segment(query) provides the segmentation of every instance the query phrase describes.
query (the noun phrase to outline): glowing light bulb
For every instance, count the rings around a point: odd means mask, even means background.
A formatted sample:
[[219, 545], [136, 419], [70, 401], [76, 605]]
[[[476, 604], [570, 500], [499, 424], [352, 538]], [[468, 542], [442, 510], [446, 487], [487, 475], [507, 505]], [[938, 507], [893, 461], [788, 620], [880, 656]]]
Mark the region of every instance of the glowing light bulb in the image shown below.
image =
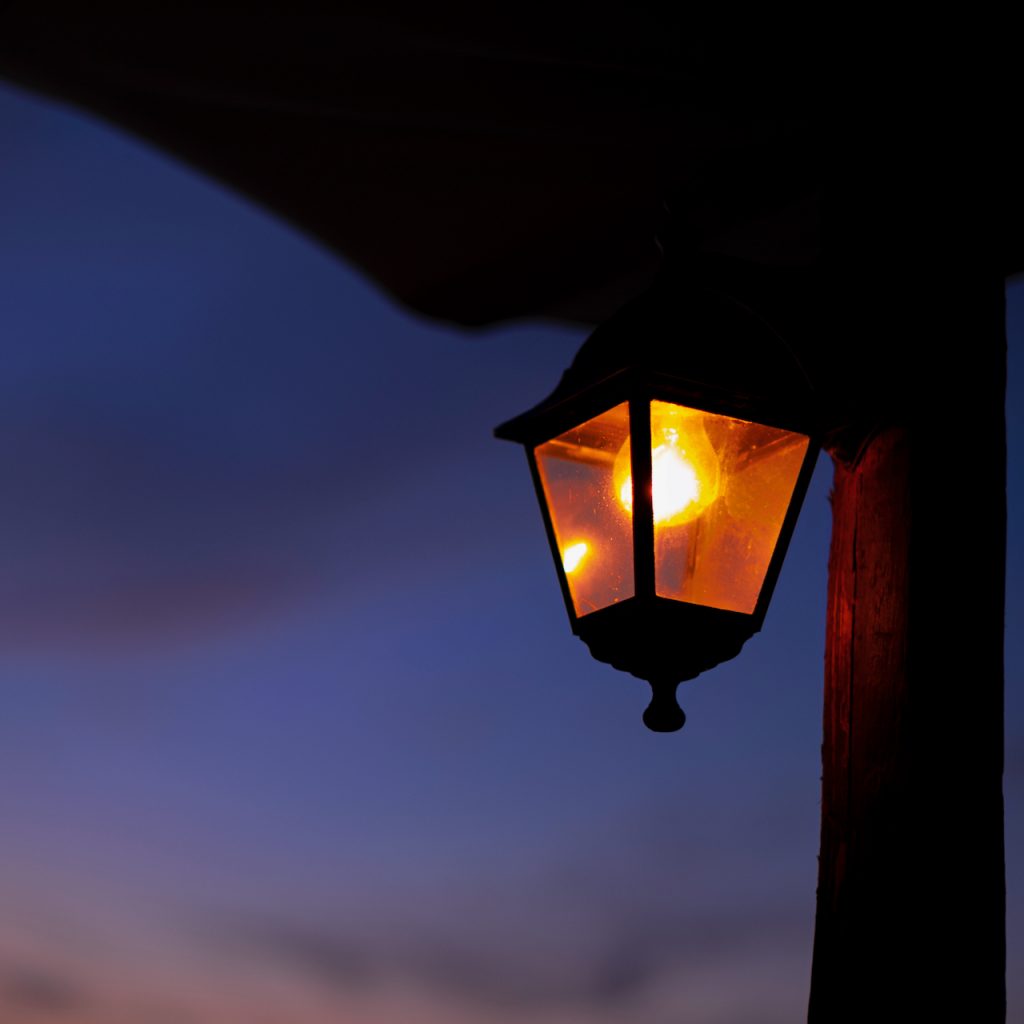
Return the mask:
[[[652, 507], [654, 523], [659, 526], [674, 526], [691, 522], [704, 512], [719, 496], [720, 484], [719, 460], [703, 428], [700, 412], [668, 403], [652, 401]], [[630, 443], [628, 439], [617, 454], [613, 467], [613, 486], [619, 502], [628, 512], [632, 512], [633, 500]]]
[[567, 546], [563, 553], [563, 567], [567, 575], [571, 574], [577, 570], [586, 557], [589, 551], [589, 547], [586, 542], [580, 541], [571, 544]]

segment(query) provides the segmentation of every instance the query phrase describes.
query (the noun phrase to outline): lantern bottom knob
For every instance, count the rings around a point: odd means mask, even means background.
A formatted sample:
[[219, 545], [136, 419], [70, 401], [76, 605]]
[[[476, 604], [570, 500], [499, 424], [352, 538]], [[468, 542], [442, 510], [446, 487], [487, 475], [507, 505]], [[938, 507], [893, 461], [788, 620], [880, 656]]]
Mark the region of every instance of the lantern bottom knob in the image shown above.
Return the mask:
[[676, 692], [678, 682], [651, 680], [652, 698], [643, 715], [643, 721], [647, 728], [656, 732], [675, 732], [682, 728], [687, 718], [677, 701]]

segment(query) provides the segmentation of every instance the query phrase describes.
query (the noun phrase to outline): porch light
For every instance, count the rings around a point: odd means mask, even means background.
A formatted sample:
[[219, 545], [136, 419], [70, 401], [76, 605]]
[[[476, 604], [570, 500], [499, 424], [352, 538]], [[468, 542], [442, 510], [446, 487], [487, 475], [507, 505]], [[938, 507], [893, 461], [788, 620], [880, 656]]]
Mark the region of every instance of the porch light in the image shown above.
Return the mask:
[[761, 627], [818, 451], [806, 380], [782, 340], [753, 314], [724, 297], [706, 292], [675, 293], [663, 282], [594, 332], [551, 397], [495, 430], [497, 435], [524, 444], [572, 628], [587, 644], [595, 657], [649, 681], [654, 695], [643, 719], [655, 731], [675, 731], [686, 718], [674, 699], [678, 683], [738, 654], [745, 641]]

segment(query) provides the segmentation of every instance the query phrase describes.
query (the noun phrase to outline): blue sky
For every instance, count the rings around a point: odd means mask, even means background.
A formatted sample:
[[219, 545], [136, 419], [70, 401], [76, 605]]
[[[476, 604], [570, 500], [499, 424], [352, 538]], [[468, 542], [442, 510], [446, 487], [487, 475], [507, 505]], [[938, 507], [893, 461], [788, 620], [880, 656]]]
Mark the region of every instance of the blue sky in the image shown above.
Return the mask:
[[[578, 329], [524, 323], [471, 334], [409, 316], [335, 257], [237, 196], [96, 122], [8, 88], [0, 93], [0, 300], [4, 371], [0, 378], [0, 659], [3, 864], [0, 880], [0, 1018], [115, 1024], [319, 1024], [323, 1021], [504, 1024], [775, 1024], [801, 1018], [806, 1002], [816, 882], [822, 663], [830, 466], [820, 464], [763, 632], [734, 660], [681, 690], [690, 722], [680, 735], [654, 736], [640, 726], [646, 686], [595, 662], [569, 632], [521, 451], [490, 438], [493, 426], [547, 394], [584, 336]], [[1024, 651], [1015, 628], [1008, 633], [1007, 807], [1012, 1022], [1024, 1018], [1024, 901], [1018, 867], [1024, 847]], [[1010, 549], [1007, 622], [1022, 621], [1021, 373], [1024, 286], [1010, 284]]]

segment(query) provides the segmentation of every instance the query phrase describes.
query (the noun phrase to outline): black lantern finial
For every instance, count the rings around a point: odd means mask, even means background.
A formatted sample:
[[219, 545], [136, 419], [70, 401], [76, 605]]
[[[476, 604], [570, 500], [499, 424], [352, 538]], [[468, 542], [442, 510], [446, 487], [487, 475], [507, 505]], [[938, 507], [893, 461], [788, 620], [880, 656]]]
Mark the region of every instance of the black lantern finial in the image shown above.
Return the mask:
[[650, 680], [652, 695], [650, 703], [643, 713], [643, 723], [651, 730], [657, 732], [675, 732], [682, 728], [686, 721], [685, 713], [678, 704], [677, 695], [678, 682], [674, 682], [670, 680]]

